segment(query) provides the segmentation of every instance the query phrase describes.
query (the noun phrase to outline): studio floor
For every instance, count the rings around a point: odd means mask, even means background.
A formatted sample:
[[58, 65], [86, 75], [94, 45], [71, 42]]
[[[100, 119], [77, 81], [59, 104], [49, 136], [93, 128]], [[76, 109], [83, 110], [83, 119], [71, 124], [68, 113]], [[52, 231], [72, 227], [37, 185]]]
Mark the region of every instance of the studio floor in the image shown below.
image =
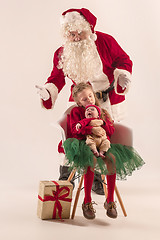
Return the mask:
[[[106, 216], [105, 209], [103, 208], [104, 196], [99, 196], [92, 192], [92, 199], [99, 205], [95, 205], [96, 213], [96, 219], [92, 220], [88, 220], [83, 217], [81, 207], [83, 200], [83, 189], [81, 192], [76, 213], [74, 220], [68, 219], [62, 222], [59, 220], [41, 220], [36, 215], [38, 190], [37, 186], [29, 187], [20, 187], [14, 188], [9, 185], [3, 185], [1, 189], [1, 196], [0, 213], [1, 211], [0, 224], [1, 228], [0, 235], [0, 239], [7, 240], [11, 239], [14, 240], [34, 240], [73, 239], [77, 239], [77, 240], [85, 238], [96, 239], [100, 238], [107, 239], [120, 239], [127, 240], [129, 239], [160, 240], [160, 221], [159, 217], [160, 211], [160, 200], [159, 181], [153, 177], [152, 179], [154, 183], [147, 178], [142, 181], [142, 177], [135, 177], [134, 179], [130, 177], [129, 181], [120, 181], [116, 183], [119, 190], [127, 212], [127, 217], [124, 217], [116, 196], [118, 215], [118, 219], [111, 219]], [[73, 192], [73, 198], [78, 184], [76, 183], [75, 189]]]

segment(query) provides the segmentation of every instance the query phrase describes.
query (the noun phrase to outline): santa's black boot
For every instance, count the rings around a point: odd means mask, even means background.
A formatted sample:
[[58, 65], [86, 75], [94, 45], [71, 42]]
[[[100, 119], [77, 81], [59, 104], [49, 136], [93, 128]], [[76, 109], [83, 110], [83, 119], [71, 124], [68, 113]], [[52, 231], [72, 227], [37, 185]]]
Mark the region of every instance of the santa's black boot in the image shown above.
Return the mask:
[[104, 195], [104, 191], [102, 182], [101, 175], [100, 173], [95, 171], [94, 179], [92, 187], [92, 192], [93, 190], [96, 194], [100, 195]]
[[[67, 180], [71, 172], [71, 169], [70, 171], [68, 166], [64, 166], [60, 165], [60, 170], [59, 168], [60, 172], [59, 180]], [[74, 189], [75, 184], [74, 181], [75, 174], [73, 178], [70, 182], [72, 183]]]

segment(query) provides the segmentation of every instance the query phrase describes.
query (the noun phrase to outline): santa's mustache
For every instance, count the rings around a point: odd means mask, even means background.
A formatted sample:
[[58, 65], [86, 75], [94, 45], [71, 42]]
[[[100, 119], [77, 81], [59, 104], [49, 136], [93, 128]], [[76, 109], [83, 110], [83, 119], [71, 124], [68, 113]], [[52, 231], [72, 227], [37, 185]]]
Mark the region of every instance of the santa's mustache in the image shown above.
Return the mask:
[[61, 56], [60, 64], [60, 68], [62, 68], [65, 75], [70, 77], [73, 80], [77, 82], [84, 80], [87, 81], [87, 79], [93, 76], [93, 72], [96, 70], [98, 65], [99, 65], [99, 61], [97, 58], [97, 51], [96, 46], [94, 41], [90, 39], [86, 39], [81, 41], [73, 42], [67, 41], [64, 46], [63, 52]]
[[72, 49], [70, 50], [74, 51], [80, 51], [80, 50], [82, 51], [86, 49], [93, 48], [94, 44], [95, 44], [93, 40], [88, 39], [84, 39], [84, 40], [69, 42], [71, 41], [67, 41], [64, 46], [64, 52], [66, 48], [66, 50]]

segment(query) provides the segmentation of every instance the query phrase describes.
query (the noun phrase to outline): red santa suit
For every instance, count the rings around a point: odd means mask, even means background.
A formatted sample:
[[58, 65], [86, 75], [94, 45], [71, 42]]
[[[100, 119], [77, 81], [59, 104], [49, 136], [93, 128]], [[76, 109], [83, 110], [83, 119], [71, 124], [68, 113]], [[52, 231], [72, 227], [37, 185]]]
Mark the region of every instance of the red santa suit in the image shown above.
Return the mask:
[[[129, 57], [119, 45], [113, 37], [107, 34], [100, 32], [96, 31], [95, 33], [97, 38], [95, 42], [99, 59], [101, 63], [101, 67], [96, 71], [97, 73], [94, 78], [90, 80], [91, 86], [92, 84], [94, 92], [104, 91], [109, 88], [114, 80], [114, 88], [109, 93], [109, 99], [105, 102], [101, 101], [101, 107], [107, 109], [110, 114], [115, 121], [119, 121], [124, 118], [124, 113], [125, 115], [124, 109], [125, 95], [127, 92], [129, 87], [123, 89], [118, 83], [118, 79], [121, 74], [125, 74], [129, 80], [131, 79], [132, 67], [132, 62]], [[50, 76], [47, 80], [45, 87], [49, 92], [51, 97], [46, 101], [42, 100], [44, 108], [50, 109], [53, 108], [55, 102], [59, 92], [62, 90], [66, 83], [64, 74], [62, 69], [59, 68], [58, 65], [61, 55], [63, 51], [63, 46], [58, 48], [54, 54], [53, 65], [53, 69]], [[63, 13], [64, 15], [68, 12], [75, 11], [81, 13], [90, 24], [93, 33], [96, 22], [96, 17], [88, 10], [83, 8], [81, 9], [71, 9]], [[71, 95], [68, 101], [73, 101], [72, 94], [72, 88], [76, 83], [74, 79], [72, 79], [73, 85], [71, 88]]]

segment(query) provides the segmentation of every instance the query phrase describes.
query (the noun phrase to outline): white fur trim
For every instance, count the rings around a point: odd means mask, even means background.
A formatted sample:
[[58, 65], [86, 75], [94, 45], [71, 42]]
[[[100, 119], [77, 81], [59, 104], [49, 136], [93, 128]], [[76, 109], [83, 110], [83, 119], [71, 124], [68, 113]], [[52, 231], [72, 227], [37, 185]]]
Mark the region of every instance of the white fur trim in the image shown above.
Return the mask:
[[111, 105], [112, 114], [113, 120], [118, 122], [124, 119], [126, 115], [126, 104], [125, 100], [122, 102], [117, 104]]
[[118, 79], [119, 75], [124, 74], [122, 75], [126, 75], [126, 76], [131, 82], [131, 73], [126, 70], [122, 69], [119, 69], [117, 68], [115, 69], [113, 74], [114, 74], [115, 83], [114, 84], [116, 94], [121, 95], [125, 95], [129, 90], [129, 84], [125, 89], [123, 93], [118, 93], [117, 91]]
[[81, 21], [85, 19], [81, 14], [76, 11], [72, 11], [74, 12], [69, 12], [64, 15], [63, 14], [60, 18], [60, 23], [61, 25], [65, 24], [69, 24], [73, 23], [78, 20], [79, 21]]
[[101, 108], [103, 108], [107, 110], [113, 120], [111, 105], [110, 100], [108, 97], [107, 100], [104, 102], [103, 100], [99, 100]]
[[58, 96], [58, 88], [52, 83], [47, 83], [43, 86], [46, 87], [44, 88], [48, 90], [51, 96], [52, 103], [52, 107], [53, 109], [56, 100]]

